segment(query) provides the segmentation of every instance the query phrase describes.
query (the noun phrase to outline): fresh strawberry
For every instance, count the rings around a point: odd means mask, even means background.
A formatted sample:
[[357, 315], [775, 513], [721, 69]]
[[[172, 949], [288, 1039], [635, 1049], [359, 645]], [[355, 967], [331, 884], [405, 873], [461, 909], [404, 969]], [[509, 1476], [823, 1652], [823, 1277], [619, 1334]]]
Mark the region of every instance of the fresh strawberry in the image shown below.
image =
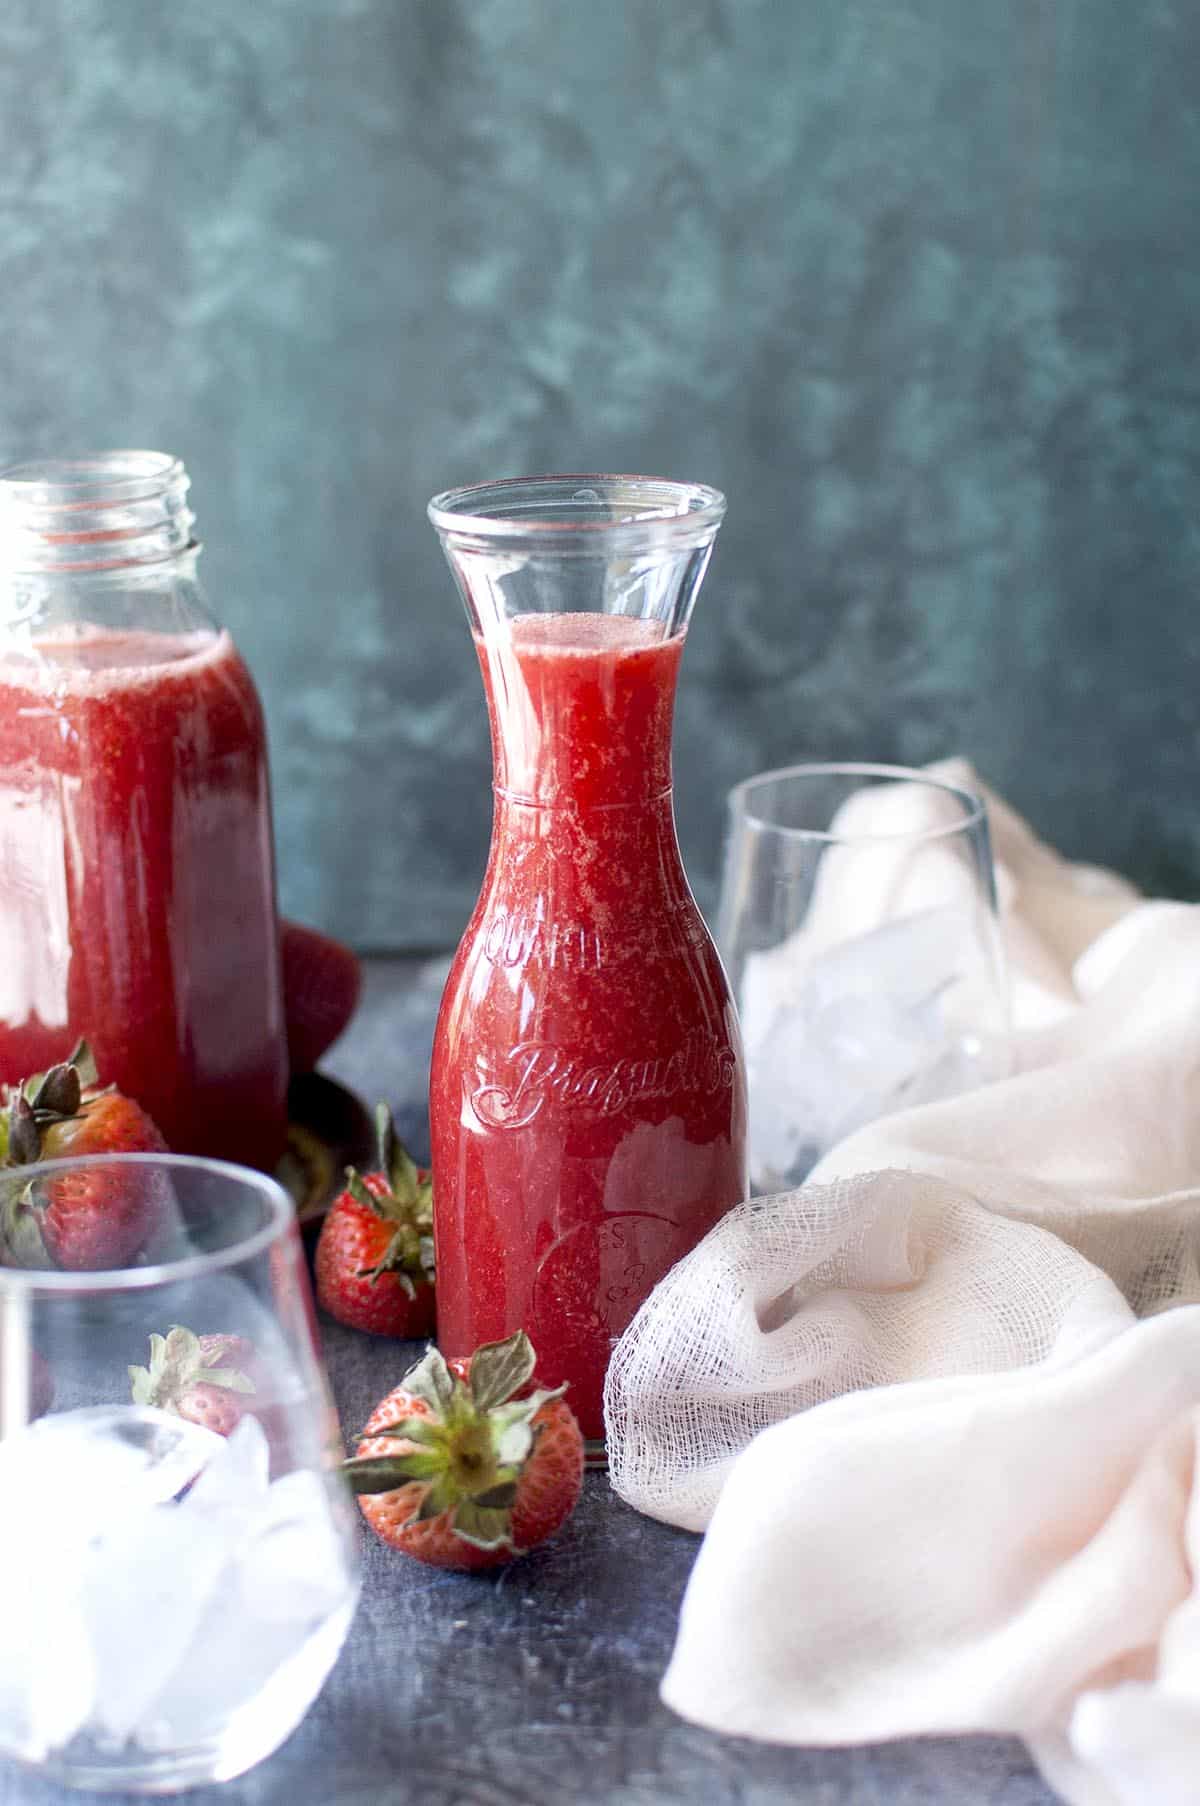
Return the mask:
[[355, 1011], [361, 988], [361, 965], [355, 954], [340, 942], [295, 922], [281, 922], [281, 951], [285, 1020], [291, 1071], [304, 1073], [313, 1069], [324, 1052], [343, 1032]]
[[[151, 1170], [140, 1173], [106, 1171], [99, 1165], [90, 1170], [7, 1187], [0, 1206], [0, 1250], [11, 1265], [88, 1270], [112, 1269], [127, 1265], [141, 1252], [160, 1220], [165, 1194], [158, 1174]], [[69, 1060], [9, 1091], [6, 1167], [24, 1167], [55, 1159], [135, 1152], [165, 1152], [167, 1145], [154, 1123], [137, 1103], [112, 1087], [101, 1088], [90, 1049], [82, 1041]]]
[[545, 1541], [557, 1531], [578, 1502], [583, 1473], [583, 1441], [577, 1421], [562, 1397], [563, 1388], [525, 1393], [534, 1372], [535, 1354], [524, 1331], [507, 1340], [481, 1346], [470, 1359], [447, 1362], [434, 1347], [374, 1409], [354, 1457], [342, 1464], [344, 1472], [372, 1529], [393, 1547], [436, 1567], [472, 1570], [493, 1567]]
[[133, 1402], [157, 1407], [227, 1437], [249, 1410], [261, 1416], [267, 1403], [267, 1390], [260, 1374], [254, 1348], [249, 1339], [233, 1334], [195, 1335], [191, 1330], [175, 1325], [166, 1336], [151, 1334], [149, 1367], [129, 1366]]
[[379, 1170], [361, 1177], [352, 1169], [347, 1170], [347, 1186], [332, 1204], [324, 1220], [315, 1255], [316, 1290], [321, 1307], [341, 1323], [376, 1334], [415, 1339], [431, 1335], [434, 1323], [432, 1188], [429, 1173], [417, 1167], [396, 1135], [387, 1106], [378, 1106]]

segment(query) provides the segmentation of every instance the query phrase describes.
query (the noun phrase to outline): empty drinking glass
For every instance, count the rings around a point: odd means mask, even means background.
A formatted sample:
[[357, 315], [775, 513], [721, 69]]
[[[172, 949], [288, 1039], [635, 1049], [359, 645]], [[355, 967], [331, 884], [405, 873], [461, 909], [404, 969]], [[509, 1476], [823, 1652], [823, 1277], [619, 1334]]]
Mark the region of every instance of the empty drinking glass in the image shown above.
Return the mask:
[[273, 1180], [221, 1162], [173, 1156], [121, 1155], [53, 1162], [0, 1173], [0, 1205], [10, 1257], [35, 1259], [54, 1218], [94, 1210], [136, 1215], [148, 1238], [146, 1264], [119, 1270], [0, 1269], [0, 1519], [7, 1556], [0, 1626], [0, 1751], [68, 1784], [107, 1790], [168, 1791], [236, 1776], [274, 1750], [306, 1713], [339, 1653], [358, 1597], [352, 1508], [334, 1468], [340, 1453], [334, 1414], [317, 1357], [308, 1282], [292, 1204]]
[[885, 1113], [959, 1092], [1002, 1074], [1006, 1067], [1007, 1000], [986, 809], [981, 797], [916, 770], [877, 764], [798, 765], [754, 776], [732, 790], [717, 935], [739, 1006], [747, 1061], [751, 1183], [759, 1193], [799, 1183], [828, 1148], [858, 1126]]

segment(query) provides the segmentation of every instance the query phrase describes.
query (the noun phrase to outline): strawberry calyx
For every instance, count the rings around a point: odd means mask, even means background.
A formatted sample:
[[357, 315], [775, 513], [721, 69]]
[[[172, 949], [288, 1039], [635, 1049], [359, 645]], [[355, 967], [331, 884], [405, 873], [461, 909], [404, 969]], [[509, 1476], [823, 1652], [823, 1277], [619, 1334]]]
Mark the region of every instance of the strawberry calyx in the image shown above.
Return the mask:
[[42, 1156], [42, 1135], [54, 1125], [78, 1119], [86, 1109], [85, 1092], [89, 1103], [104, 1093], [98, 1091], [99, 1076], [94, 1057], [86, 1040], [81, 1039], [67, 1059], [9, 1089], [4, 1163], [11, 1166], [35, 1164]]
[[206, 1350], [194, 1332], [181, 1326], [173, 1326], [165, 1337], [157, 1333], [151, 1334], [149, 1366], [128, 1366], [133, 1402], [178, 1413], [179, 1404], [198, 1383], [243, 1394], [253, 1394], [256, 1389], [253, 1379], [233, 1366], [221, 1366], [211, 1350]]
[[[35, 1165], [42, 1159], [42, 1136], [56, 1124], [76, 1120], [86, 1111], [85, 1091], [96, 1097], [99, 1078], [94, 1057], [86, 1040], [80, 1040], [68, 1059], [9, 1088], [7, 1110], [1, 1119], [0, 1165], [9, 1168]], [[48, 1201], [40, 1195], [35, 1180], [19, 1190], [9, 1187], [0, 1203], [0, 1245], [7, 1263], [32, 1270], [53, 1267], [40, 1222]]]
[[17, 1089], [10, 1096], [7, 1118], [8, 1139], [6, 1159], [8, 1166], [34, 1164], [40, 1158], [41, 1132], [32, 1105], [23, 1090]]
[[0, 1202], [0, 1250], [4, 1264], [31, 1270], [44, 1270], [58, 1265], [51, 1257], [42, 1230], [42, 1217], [48, 1202], [39, 1193], [37, 1180], [33, 1180], [17, 1189], [16, 1183], [10, 1181], [5, 1185], [3, 1198]]
[[410, 1521], [422, 1522], [447, 1514], [454, 1533], [484, 1551], [507, 1547], [519, 1554], [512, 1531], [512, 1513], [521, 1479], [540, 1434], [534, 1419], [545, 1404], [561, 1396], [566, 1388], [539, 1389], [517, 1398], [532, 1378], [537, 1358], [526, 1334], [520, 1330], [509, 1339], [480, 1346], [473, 1356], [465, 1380], [454, 1374], [439, 1351], [432, 1347], [403, 1380], [404, 1390], [427, 1406], [427, 1413], [409, 1415], [371, 1432], [372, 1438], [390, 1438], [407, 1445], [389, 1453], [357, 1456], [342, 1463], [342, 1471], [354, 1493], [386, 1493], [416, 1481], [421, 1486]]
[[346, 1170], [347, 1189], [358, 1205], [395, 1227], [382, 1257], [373, 1266], [359, 1269], [356, 1276], [373, 1282], [386, 1273], [394, 1273], [408, 1297], [416, 1297], [416, 1284], [434, 1282], [432, 1180], [423, 1178], [396, 1131], [389, 1108], [381, 1103], [376, 1110], [378, 1173], [371, 1176], [384, 1182], [375, 1189], [368, 1186], [353, 1167]]

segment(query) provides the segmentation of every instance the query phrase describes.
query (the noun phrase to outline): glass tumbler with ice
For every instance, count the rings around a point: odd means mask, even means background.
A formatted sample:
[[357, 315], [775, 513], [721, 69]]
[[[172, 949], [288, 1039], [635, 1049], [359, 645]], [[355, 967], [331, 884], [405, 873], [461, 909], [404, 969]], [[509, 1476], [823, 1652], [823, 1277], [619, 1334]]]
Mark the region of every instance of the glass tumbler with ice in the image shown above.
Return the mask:
[[352, 1512], [335, 1470], [340, 1450], [333, 1410], [316, 1353], [307, 1276], [291, 1203], [275, 1182], [244, 1168], [183, 1156], [120, 1155], [0, 1171], [0, 1209], [8, 1221], [118, 1186], [135, 1189], [155, 1229], [145, 1264], [116, 1272], [0, 1267], [0, 1534], [10, 1552], [0, 1616], [0, 1752], [69, 1785], [112, 1791], [170, 1791], [236, 1776], [272, 1752], [305, 1715], [337, 1657], [355, 1608], [358, 1582]]
[[1007, 999], [986, 808], [982, 797], [923, 771], [859, 764], [794, 766], [754, 776], [732, 791], [717, 936], [738, 1001], [747, 1061], [751, 1181], [759, 1193], [799, 1184], [832, 1144], [875, 1117], [957, 1093], [1001, 1075], [1007, 1066]]

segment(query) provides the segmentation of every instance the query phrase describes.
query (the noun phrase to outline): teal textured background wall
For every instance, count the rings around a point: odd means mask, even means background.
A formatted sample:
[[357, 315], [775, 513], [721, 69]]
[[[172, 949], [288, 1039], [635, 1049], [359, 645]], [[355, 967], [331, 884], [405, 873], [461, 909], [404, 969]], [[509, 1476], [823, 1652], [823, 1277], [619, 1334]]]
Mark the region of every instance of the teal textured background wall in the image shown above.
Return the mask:
[[645, 0], [599, 7], [511, 0], [308, 0], [8, 0], [0, 14], [0, 457], [139, 443], [177, 450], [192, 469], [208, 587], [259, 676], [272, 728], [283, 899], [287, 909], [372, 947], [439, 946], [457, 938], [481, 871], [489, 816], [485, 717], [463, 617], [422, 510], [431, 491], [457, 481], [545, 468], [636, 468], [720, 483], [731, 509], [685, 658], [677, 731], [679, 816], [686, 857], [703, 900], [712, 897], [725, 787], [756, 768], [797, 758], [854, 755], [916, 762], [960, 749], [1069, 851], [1120, 863], [1147, 884], [1194, 895], [1200, 887], [1199, 561], [1200, 557], [1200, 8], [1186, 0], [1016, 0], [994, 7], [945, 0]]

